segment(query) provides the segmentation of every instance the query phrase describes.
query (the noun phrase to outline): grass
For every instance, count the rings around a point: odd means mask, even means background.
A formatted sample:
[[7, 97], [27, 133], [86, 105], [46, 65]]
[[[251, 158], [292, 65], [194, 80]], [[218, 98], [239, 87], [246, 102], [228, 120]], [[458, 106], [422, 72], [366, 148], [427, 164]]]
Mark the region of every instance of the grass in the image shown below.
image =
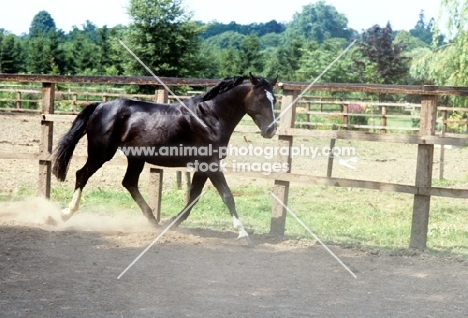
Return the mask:
[[[371, 190], [310, 186], [291, 188], [288, 207], [319, 237], [325, 242], [333, 242], [343, 244], [358, 244], [380, 249], [406, 249], [409, 244], [413, 197], [406, 194], [382, 192]], [[468, 259], [468, 208], [464, 201], [438, 197], [433, 197], [429, 225], [428, 248], [435, 253], [448, 256], [459, 255]], [[232, 188], [240, 218], [246, 227], [252, 229], [258, 234], [269, 233], [271, 207], [274, 200], [268, 193], [269, 187], [248, 186]], [[200, 201], [193, 209], [190, 217], [183, 225], [189, 227], [208, 228], [221, 231], [232, 230], [232, 222], [227, 209], [222, 202], [215, 189], [209, 186]], [[93, 213], [122, 214], [141, 216], [141, 212], [127, 192], [98, 188], [93, 190], [84, 191], [81, 203], [81, 209]], [[184, 192], [176, 189], [163, 190], [162, 207], [162, 219], [167, 218], [177, 214], [184, 206]], [[285, 236], [294, 239], [312, 239], [305, 229], [290, 216], [287, 216]], [[52, 189], [51, 200], [58, 202], [63, 206], [67, 205], [71, 197], [71, 189], [59, 187]], [[17, 194], [17, 199], [34, 195], [33, 191], [23, 187]]]

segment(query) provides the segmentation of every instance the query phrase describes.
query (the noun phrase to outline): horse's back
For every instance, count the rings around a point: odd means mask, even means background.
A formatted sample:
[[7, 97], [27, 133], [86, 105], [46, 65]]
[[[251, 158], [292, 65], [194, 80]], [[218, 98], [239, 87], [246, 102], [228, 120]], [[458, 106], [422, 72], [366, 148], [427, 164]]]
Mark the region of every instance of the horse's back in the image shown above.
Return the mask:
[[186, 133], [189, 129], [188, 117], [180, 110], [179, 105], [160, 104], [149, 102], [130, 99], [118, 99], [118, 100], [103, 102], [98, 106], [90, 119], [88, 126], [88, 134], [92, 134], [91, 138], [97, 138], [105, 140], [105, 143], [115, 143], [119, 145], [145, 146], [157, 144], [167, 144], [180, 139], [185, 135], [180, 132], [185, 131]]

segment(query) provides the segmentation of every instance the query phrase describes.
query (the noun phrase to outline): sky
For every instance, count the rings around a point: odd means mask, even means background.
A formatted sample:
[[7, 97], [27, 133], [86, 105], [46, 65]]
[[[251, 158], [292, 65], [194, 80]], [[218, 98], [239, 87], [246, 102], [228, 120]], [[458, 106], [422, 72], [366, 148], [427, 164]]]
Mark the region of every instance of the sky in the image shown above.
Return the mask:
[[[126, 11], [129, 0], [15, 0], [2, 5], [0, 12], [0, 27], [17, 35], [28, 32], [32, 19], [39, 11], [44, 10], [50, 13], [58, 28], [68, 32], [75, 26], [80, 27], [88, 20], [100, 27], [104, 25], [112, 27], [118, 24], [127, 25], [130, 21]], [[348, 26], [360, 32], [376, 24], [384, 27], [387, 22], [391, 23], [393, 30], [408, 30], [414, 27], [418, 20], [420, 11], [424, 10], [426, 19], [437, 18], [440, 0], [395, 0], [389, 1], [367, 0], [325, 0], [326, 3], [334, 6], [338, 12], [344, 14], [348, 19]], [[290, 22], [295, 13], [301, 12], [304, 5], [314, 3], [318, 0], [212, 0], [182, 0], [183, 4], [187, 10], [192, 12], [194, 20], [199, 20], [204, 22], [217, 21], [223, 23], [235, 22], [241, 24], [267, 22], [274, 19], [280, 22]]]

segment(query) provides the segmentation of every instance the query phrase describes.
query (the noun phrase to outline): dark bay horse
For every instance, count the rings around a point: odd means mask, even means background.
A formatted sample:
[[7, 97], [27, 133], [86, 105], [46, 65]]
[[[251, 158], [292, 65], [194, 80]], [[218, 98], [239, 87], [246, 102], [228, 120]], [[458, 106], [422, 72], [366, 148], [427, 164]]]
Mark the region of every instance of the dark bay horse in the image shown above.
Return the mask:
[[[133, 149], [150, 147], [156, 152], [151, 155], [147, 153], [127, 153], [128, 165], [122, 184], [129, 192], [148, 220], [156, 226], [159, 221], [154, 216], [151, 209], [142, 196], [138, 187], [139, 176], [143, 169], [145, 162], [159, 166], [182, 167], [203, 163], [210, 167], [221, 167], [220, 162], [222, 158], [220, 149], [227, 146], [234, 129], [245, 114], [249, 115], [260, 129], [263, 138], [272, 138], [276, 131], [273, 107], [276, 100], [272, 91], [277, 79], [271, 81], [249, 74], [249, 76], [235, 77], [224, 80], [204, 94], [185, 101], [183, 105], [179, 103], [171, 104], [162, 104], [126, 99], [90, 104], [75, 118], [71, 128], [60, 140], [53, 159], [53, 174], [61, 181], [65, 180], [70, 160], [76, 144], [87, 133], [87, 147], [88, 157], [84, 166], [76, 172], [76, 180], [73, 198], [68, 207], [62, 211], [62, 219], [66, 222], [78, 209], [82, 191], [90, 177], [107, 161], [111, 159], [119, 148]], [[235, 207], [234, 199], [221, 169], [199, 169], [194, 172], [190, 190], [190, 197], [183, 214], [175, 225], [177, 226], [187, 218], [193, 205], [202, 192], [205, 182], [209, 179], [217, 190], [233, 218], [234, 227], [239, 231], [239, 238], [248, 236], [239, 219]], [[183, 149], [188, 148], [196, 151], [174, 155], [154, 155], [168, 145]], [[197, 153], [196, 149], [210, 146], [211, 152]]]

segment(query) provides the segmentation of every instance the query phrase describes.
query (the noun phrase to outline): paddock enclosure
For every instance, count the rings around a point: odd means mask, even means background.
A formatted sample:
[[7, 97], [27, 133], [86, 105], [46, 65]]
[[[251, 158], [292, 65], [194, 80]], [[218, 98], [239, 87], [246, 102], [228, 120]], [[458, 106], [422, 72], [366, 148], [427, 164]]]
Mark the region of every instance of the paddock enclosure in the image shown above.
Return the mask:
[[[237, 127], [233, 142], [290, 147], [320, 139], [323, 145], [347, 146], [352, 140], [362, 142], [363, 147], [356, 155], [361, 162], [348, 164], [357, 166], [356, 170], [341, 165], [337, 157], [320, 156], [314, 159], [286, 155], [275, 156], [270, 162], [289, 163], [289, 172], [273, 172], [267, 175], [258, 171], [238, 172], [229, 164], [226, 176], [229, 184], [267, 185], [287, 204], [296, 184], [318, 185], [339, 196], [345, 191], [372, 191], [377, 199], [380, 191], [412, 196], [411, 232], [407, 242], [414, 249], [380, 250], [357, 244], [326, 243], [358, 277], [353, 279], [316, 241], [284, 237], [287, 211], [273, 200], [268, 224], [270, 233], [253, 233], [253, 246], [249, 247], [237, 241], [232, 229], [182, 228], [176, 232], [168, 232], [119, 279], [118, 275], [156, 238], [158, 231], [149, 226], [143, 217], [136, 219], [127, 215], [107, 216], [79, 213], [66, 223], [53, 226], [43, 222], [47, 216], [58, 216], [61, 206], [46, 199], [57, 182], [51, 176], [50, 156], [58, 139], [69, 127], [80, 106], [98, 99], [104, 100], [121, 96], [122, 92], [91, 93], [88, 101], [71, 91], [67, 99], [68, 111], [57, 110], [61, 84], [94, 84], [155, 86], [154, 101], [165, 102], [173, 100], [154, 78], [146, 77], [96, 77], [0, 74], [0, 83], [40, 83], [41, 89], [36, 99], [15, 93], [10, 109], [0, 109], [0, 159], [4, 198], [15, 195], [7, 192], [24, 184], [37, 188], [39, 197], [18, 202], [6, 200], [0, 204], [0, 316], [13, 317], [91, 316], [110, 317], [413, 317], [462, 317], [468, 312], [468, 262], [462, 257], [451, 255], [440, 257], [424, 251], [431, 226], [431, 198], [438, 197], [465, 200], [468, 196], [468, 187], [433, 186], [436, 173], [452, 180], [467, 174], [463, 149], [468, 143], [467, 135], [448, 131], [450, 107], [439, 106], [439, 100], [448, 96], [467, 96], [468, 88], [457, 87], [317, 84], [313, 92], [359, 92], [413, 96], [412, 101], [376, 106], [375, 113], [360, 114], [379, 121], [371, 127], [351, 122], [351, 106], [357, 101], [323, 96], [312, 99], [307, 96], [293, 108], [288, 106], [309, 83], [282, 83], [275, 88], [278, 101], [274, 111], [280, 116], [278, 136], [262, 143], [249, 117]], [[150, 205], [158, 211], [164, 186], [178, 183], [187, 188], [186, 171], [147, 166], [140, 183], [148, 189]], [[117, 156], [90, 180], [90, 187], [107, 186], [124, 190], [120, 185], [126, 161], [122, 155]], [[389, 122], [402, 115], [389, 112], [390, 107], [417, 109], [411, 116], [420, 123], [415, 127], [394, 127]], [[218, 80], [161, 78], [168, 86], [192, 86], [198, 92], [217, 84]], [[84, 163], [86, 141], [83, 137], [72, 160], [66, 184], [71, 198], [76, 168]], [[334, 105], [338, 107], [334, 115], [343, 119], [335, 131], [317, 120], [316, 114]], [[24, 104], [39, 99], [39, 111], [25, 109]], [[235, 160], [254, 162], [255, 158], [234, 156]], [[248, 194], [234, 194], [236, 199], [248, 199]], [[395, 144], [402, 153], [391, 153]], [[458, 124], [464, 128], [467, 121], [461, 120]], [[127, 97], [147, 98], [136, 94]], [[360, 101], [371, 105], [375, 101]]]
[[[376, 127], [382, 131], [375, 133], [346, 130], [354, 125], [348, 125], [349, 114], [347, 110], [349, 103], [344, 103], [342, 115], [345, 130], [313, 130], [296, 128], [296, 104], [291, 105], [301, 91], [307, 87], [307, 83], [280, 83], [278, 87], [280, 91], [280, 115], [277, 146], [289, 148], [294, 146], [294, 140], [301, 137], [310, 138], [316, 137], [334, 140], [360, 140], [384, 143], [402, 143], [417, 146], [417, 156], [415, 180], [413, 185], [346, 178], [334, 178], [329, 170], [326, 177], [294, 172], [295, 163], [290, 152], [286, 155], [278, 155], [277, 160], [278, 164], [286, 164], [290, 168], [285, 172], [273, 172], [267, 175], [263, 173], [252, 171], [235, 173], [243, 178], [266, 178], [274, 182], [273, 192], [287, 205], [290, 182], [300, 182], [327, 186], [361, 188], [406, 193], [414, 195], [410, 247], [422, 250], [426, 248], [431, 196], [440, 196], [454, 198], [468, 198], [468, 190], [462, 189], [432, 186], [432, 181], [435, 145], [448, 146], [467, 146], [468, 142], [467, 134], [446, 134], [443, 128], [441, 136], [436, 135], [439, 96], [468, 96], [468, 89], [463, 87], [409, 86], [342, 84], [315, 84], [313, 91], [354, 92], [385, 94], [402, 94], [416, 96], [421, 99], [418, 134], [386, 133], [387, 125]], [[38, 193], [45, 198], [50, 198], [51, 176], [51, 155], [54, 143], [54, 122], [72, 120], [74, 116], [55, 114], [56, 85], [63, 83], [149, 85], [156, 86], [154, 100], [158, 102], [168, 102], [168, 92], [152, 77], [102, 77], [14, 75], [2, 74], [0, 80], [4, 82], [31, 82], [42, 83], [41, 117], [41, 128], [39, 152], [34, 154], [8, 153], [0, 153], [0, 159], [39, 159], [39, 179]], [[150, 203], [155, 209], [155, 213], [159, 213], [163, 169], [155, 167], [151, 172]], [[286, 209], [278, 202], [273, 204], [271, 216], [271, 233], [284, 234]], [[217, 80], [162, 78], [167, 86], [184, 86], [209, 87], [216, 84]], [[256, 128], [240, 125], [235, 131], [248, 134], [256, 132]], [[381, 109], [382, 122], [386, 123], [387, 115], [386, 104]], [[446, 125], [446, 112], [448, 108], [443, 108], [444, 118], [442, 125]], [[76, 100], [74, 96], [73, 111], [76, 112]], [[106, 100], [109, 94], [105, 94], [102, 99]], [[334, 163], [331, 159], [328, 168]], [[314, 114], [306, 111], [307, 115]]]

